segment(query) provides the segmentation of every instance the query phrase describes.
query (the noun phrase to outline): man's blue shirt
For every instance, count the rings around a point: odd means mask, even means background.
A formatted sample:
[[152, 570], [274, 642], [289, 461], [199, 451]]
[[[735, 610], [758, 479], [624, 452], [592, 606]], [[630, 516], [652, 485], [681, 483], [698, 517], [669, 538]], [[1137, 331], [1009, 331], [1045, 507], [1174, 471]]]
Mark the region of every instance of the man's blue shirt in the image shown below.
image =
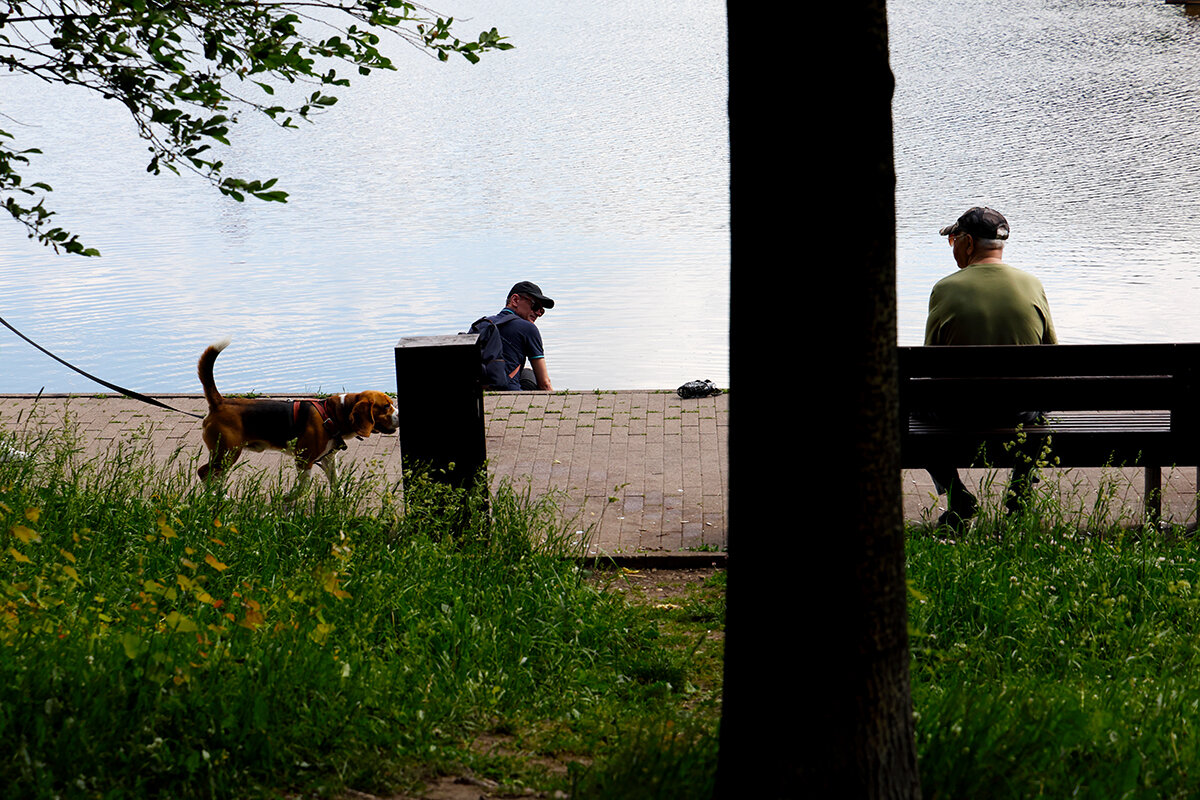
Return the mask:
[[[540, 332], [536, 325], [522, 318], [518, 317], [499, 326], [510, 390], [520, 390], [519, 373], [527, 359], [544, 358], [543, 344]], [[511, 309], [505, 308], [500, 313], [515, 314]]]

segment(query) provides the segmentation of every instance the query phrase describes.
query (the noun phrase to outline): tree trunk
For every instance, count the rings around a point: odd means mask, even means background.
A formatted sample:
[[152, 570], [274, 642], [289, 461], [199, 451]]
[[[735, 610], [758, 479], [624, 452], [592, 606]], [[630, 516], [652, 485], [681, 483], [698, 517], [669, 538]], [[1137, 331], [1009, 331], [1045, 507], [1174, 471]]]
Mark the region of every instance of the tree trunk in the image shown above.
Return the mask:
[[[894, 178], [891, 125], [891, 82], [884, 1], [845, 0], [802, 15], [795, 29], [781, 33], [762, 7], [729, 7], [730, 37], [732, 192], [730, 519], [725, 689], [717, 793], [719, 797], [919, 798], [910, 694], [897, 401]], [[806, 59], [797, 75], [791, 50], [774, 60], [766, 53], [791, 34]]]

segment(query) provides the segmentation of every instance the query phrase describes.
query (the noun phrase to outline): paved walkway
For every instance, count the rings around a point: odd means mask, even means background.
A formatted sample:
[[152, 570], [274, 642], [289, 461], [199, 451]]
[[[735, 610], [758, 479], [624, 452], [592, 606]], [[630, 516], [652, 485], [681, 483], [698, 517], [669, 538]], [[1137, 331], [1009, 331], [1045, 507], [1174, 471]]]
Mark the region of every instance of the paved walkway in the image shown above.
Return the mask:
[[[563, 509], [578, 530], [589, 531], [592, 554], [658, 556], [660, 562], [719, 558], [726, 548], [729, 395], [683, 401], [674, 392], [624, 391], [616, 392], [558, 393], [528, 392], [485, 395], [487, 448], [492, 479], [508, 478], [538, 494], [557, 489]], [[83, 447], [98, 455], [118, 443], [149, 443], [164, 459], [179, 448], [189, 458], [202, 452], [198, 419], [115, 395], [0, 396], [0, 429], [25, 437], [72, 423]], [[343, 460], [382, 469], [390, 481], [398, 484], [401, 468], [397, 436], [376, 436], [349, 442]], [[183, 411], [203, 414], [206, 408], [201, 395], [155, 395], [156, 399]], [[278, 453], [246, 453], [242, 459], [255, 469], [280, 470]]]
[[[683, 401], [670, 391], [622, 391], [610, 392], [492, 394], [484, 398], [492, 480], [507, 478], [538, 493], [558, 491], [562, 508], [578, 530], [590, 531], [591, 552], [622, 558], [656, 556], [661, 564], [720, 559], [727, 546], [729, 395]], [[178, 449], [188, 458], [201, 456], [198, 419], [114, 395], [0, 395], [0, 429], [23, 438], [63, 427], [66, 419], [78, 434], [80, 446], [97, 455], [119, 443], [147, 443], [165, 459]], [[1062, 508], [1070, 510], [1086, 528], [1099, 513], [1133, 522], [1140, 517], [1142, 478], [1139, 470], [1069, 470], [1051, 476]], [[1164, 518], [1177, 522], [1195, 524], [1196, 469], [1187, 467], [1164, 472]], [[350, 443], [342, 458], [383, 471], [391, 482], [399, 483], [400, 461], [396, 436], [376, 436]], [[934, 518], [940, 513], [929, 477], [922, 471], [902, 473], [905, 519], [912, 521]], [[186, 412], [204, 413], [204, 401], [200, 395], [159, 395], [159, 399]], [[1006, 476], [964, 470], [969, 485], [1002, 490]], [[252, 469], [280, 470], [279, 455], [248, 453], [242, 458]]]

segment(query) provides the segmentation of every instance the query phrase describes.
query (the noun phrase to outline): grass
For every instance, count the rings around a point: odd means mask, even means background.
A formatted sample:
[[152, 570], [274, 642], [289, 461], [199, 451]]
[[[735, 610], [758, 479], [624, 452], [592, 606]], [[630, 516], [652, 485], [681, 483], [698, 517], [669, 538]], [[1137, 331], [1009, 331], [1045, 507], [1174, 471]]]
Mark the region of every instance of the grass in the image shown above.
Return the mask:
[[1185, 798], [1200, 792], [1200, 569], [1196, 542], [1184, 533], [1101, 522], [1097, 511], [1118, 489], [1102, 486], [1095, 505], [1073, 508], [1043, 492], [1034, 508], [1013, 519], [992, 512], [961, 539], [946, 539], [924, 527], [910, 528], [907, 546], [913, 694], [923, 795], [927, 798]]
[[711, 785], [720, 694], [720, 639], [711, 632], [723, 626], [723, 588], [718, 581], [668, 605], [632, 602], [613, 588], [622, 574], [589, 575], [572, 558], [575, 526], [562, 519], [553, 501], [504, 485], [488, 498], [457, 496], [436, 484], [409, 475], [402, 506], [372, 475], [349, 473], [332, 491], [319, 484], [301, 510], [284, 511], [287, 481], [247, 473], [222, 493], [194, 483], [194, 464], [178, 455], [163, 466], [142, 450], [127, 447], [90, 460], [67, 423], [62, 434], [12, 443], [38, 455], [34, 461], [0, 461], [0, 782], [7, 797], [227, 798], [336, 796], [350, 789], [378, 794], [410, 789], [444, 774], [471, 773], [512, 791], [571, 791], [573, 797], [697, 797]]
[[[629, 731], [595, 767], [584, 771], [578, 764], [571, 766], [571, 798], [627, 798], [631, 800], [674, 797], [694, 799], [713, 796], [717, 750], [716, 722], [723, 666], [723, 635], [725, 616], [725, 571], [717, 571], [691, 590], [663, 596], [650, 587], [632, 591], [635, 606], [643, 606], [657, 623], [662, 650], [648, 654], [631, 668], [627, 678], [641, 683], [652, 694], [660, 694], [665, 701], [677, 692], [693, 712], [686, 718], [659, 720]], [[604, 579], [621, 585], [622, 574]]]

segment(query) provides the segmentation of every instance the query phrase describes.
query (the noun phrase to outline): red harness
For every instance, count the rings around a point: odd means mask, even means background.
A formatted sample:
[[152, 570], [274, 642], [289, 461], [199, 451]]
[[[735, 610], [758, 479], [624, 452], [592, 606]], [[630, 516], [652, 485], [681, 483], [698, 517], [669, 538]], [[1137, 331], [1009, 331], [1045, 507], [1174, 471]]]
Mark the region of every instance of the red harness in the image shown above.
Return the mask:
[[334, 443], [334, 451], [348, 449], [333, 417], [332, 404], [335, 399], [331, 396], [323, 400], [317, 399], [306, 399], [294, 400], [292, 407], [293, 429], [300, 418], [302, 406], [307, 403], [314, 409], [321, 418], [328, 434]]

